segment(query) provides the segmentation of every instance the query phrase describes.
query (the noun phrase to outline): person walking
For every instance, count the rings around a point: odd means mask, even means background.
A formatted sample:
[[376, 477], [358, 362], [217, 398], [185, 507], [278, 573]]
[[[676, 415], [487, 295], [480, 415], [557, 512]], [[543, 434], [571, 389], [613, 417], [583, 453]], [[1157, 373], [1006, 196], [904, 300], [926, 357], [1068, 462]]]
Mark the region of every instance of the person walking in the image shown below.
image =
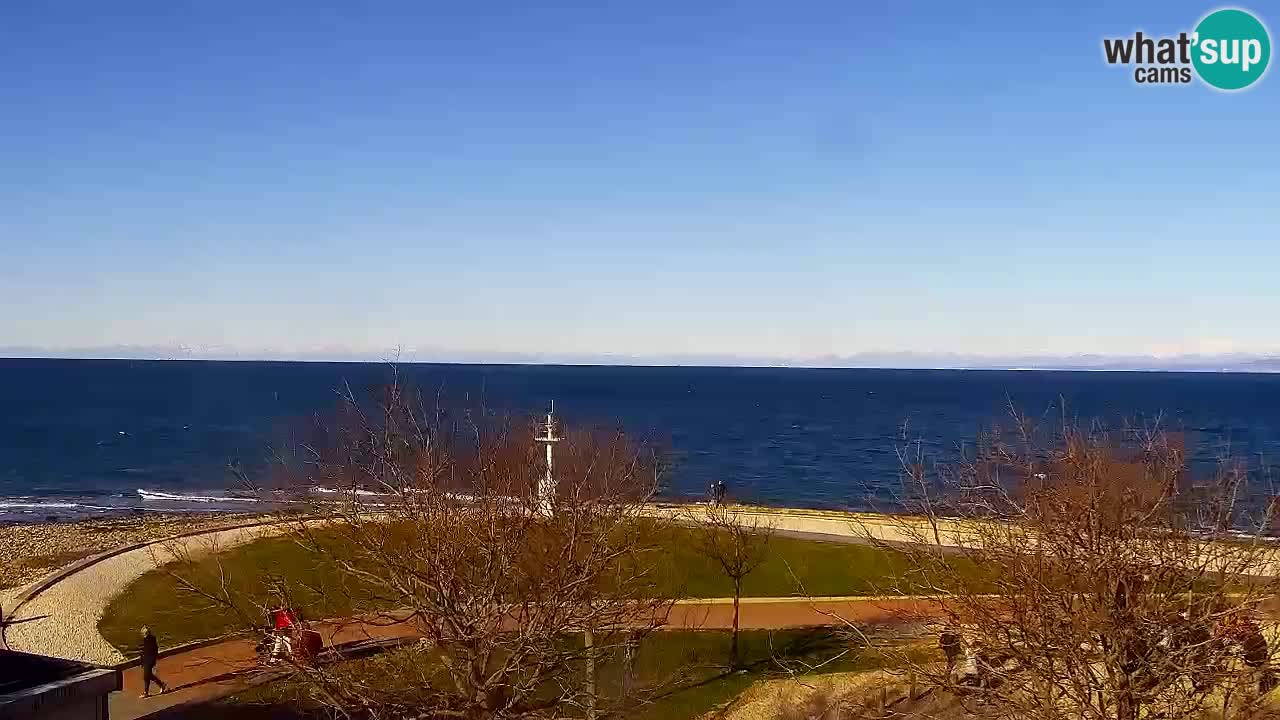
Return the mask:
[[155, 667], [158, 660], [158, 642], [155, 636], [147, 626], [142, 627], [141, 662], [143, 673], [144, 692], [142, 697], [150, 697], [150, 687], [153, 682], [160, 687], [160, 694], [167, 692], [167, 686], [155, 673]]
[[946, 627], [940, 635], [939, 644], [947, 661], [947, 679], [948, 685], [952, 682], [956, 667], [963, 654], [962, 640], [960, 635], [954, 628]]

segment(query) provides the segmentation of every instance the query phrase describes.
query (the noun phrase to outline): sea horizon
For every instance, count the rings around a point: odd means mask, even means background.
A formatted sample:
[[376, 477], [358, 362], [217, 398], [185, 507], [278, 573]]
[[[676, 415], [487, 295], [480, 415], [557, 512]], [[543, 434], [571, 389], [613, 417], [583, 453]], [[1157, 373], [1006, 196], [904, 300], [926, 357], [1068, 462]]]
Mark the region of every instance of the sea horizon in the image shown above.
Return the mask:
[[1238, 374], [1280, 374], [1280, 356], [1265, 354], [1247, 356], [1255, 362], [1276, 362], [1276, 367], [1249, 367], [1215, 366], [1199, 356], [1177, 356], [1173, 363], [1195, 363], [1186, 365], [1122, 365], [1118, 364], [1078, 365], [1064, 363], [1040, 365], [966, 364], [826, 364], [802, 360], [765, 363], [742, 362], [738, 363], [646, 361], [642, 358], [627, 358], [616, 361], [594, 360], [565, 360], [557, 361], [502, 359], [453, 360], [449, 359], [384, 359], [353, 357], [280, 357], [260, 356], [172, 357], [110, 355], [0, 354], [0, 360], [162, 362], [253, 363], [272, 363], [420, 365], [511, 366], [657, 368], [844, 370], [924, 370], [957, 371], [1153, 373]]
[[[450, 401], [481, 397], [496, 412], [531, 418], [553, 402], [567, 424], [616, 427], [664, 447], [673, 462], [666, 489], [672, 497], [699, 498], [712, 480], [725, 479], [734, 498], [763, 504], [856, 510], [891, 504], [899, 477], [896, 450], [904, 438], [920, 441], [930, 458], [943, 463], [989, 428], [1007, 420], [1010, 404], [1048, 421], [1063, 414], [1117, 428], [1155, 423], [1188, 439], [1191, 461], [1207, 469], [1227, 447], [1244, 457], [1280, 456], [1280, 378], [1274, 374], [1122, 370], [901, 369], [432, 363], [402, 362], [395, 368], [403, 382], [443, 393]], [[233, 496], [240, 486], [230, 467], [262, 479], [271, 473], [273, 453], [296, 446], [299, 436], [336, 409], [340, 385], [366, 396], [390, 378], [390, 365], [382, 362], [0, 358], [0, 387], [13, 410], [0, 420], [0, 523], [47, 514], [65, 518], [153, 511], [244, 511], [252, 499]]]

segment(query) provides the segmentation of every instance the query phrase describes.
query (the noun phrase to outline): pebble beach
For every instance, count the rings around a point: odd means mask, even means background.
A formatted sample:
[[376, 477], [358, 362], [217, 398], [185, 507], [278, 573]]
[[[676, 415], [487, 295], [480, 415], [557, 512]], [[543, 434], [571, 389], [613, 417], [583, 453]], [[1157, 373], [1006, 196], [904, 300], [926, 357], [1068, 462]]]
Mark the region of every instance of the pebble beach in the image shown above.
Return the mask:
[[119, 547], [193, 531], [242, 524], [255, 516], [251, 514], [188, 514], [169, 515], [153, 514], [124, 518], [10, 525], [0, 525], [0, 591], [14, 591], [71, 562]]
[[[253, 516], [232, 516], [165, 518], [150, 517], [142, 526], [130, 528], [136, 542], [186, 532], [200, 533], [163, 546], [145, 545], [105, 558], [63, 578], [14, 610], [12, 617], [18, 622], [5, 629], [3, 638], [9, 649], [110, 666], [124, 661], [124, 656], [101, 636], [98, 626], [108, 605], [115, 596], [143, 575], [173, 557], [174, 552], [190, 555], [221, 551], [272, 534], [274, 527], [257, 524], [245, 525]], [[99, 537], [122, 539], [129, 535], [113, 535], [101, 527], [88, 529], [77, 523], [67, 534], [85, 533], [96, 542]], [[0, 600], [7, 594], [12, 603], [14, 590], [0, 592]], [[89, 548], [82, 544], [74, 552], [84, 555]], [[110, 525], [117, 526], [123, 521], [110, 521]]]

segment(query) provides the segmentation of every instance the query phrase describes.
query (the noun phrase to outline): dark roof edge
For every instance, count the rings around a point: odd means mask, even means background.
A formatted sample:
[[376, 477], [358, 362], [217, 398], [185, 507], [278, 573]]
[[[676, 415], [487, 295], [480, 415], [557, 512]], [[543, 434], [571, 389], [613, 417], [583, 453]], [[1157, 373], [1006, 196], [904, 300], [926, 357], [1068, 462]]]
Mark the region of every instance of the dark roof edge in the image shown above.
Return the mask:
[[91, 697], [105, 697], [108, 693], [122, 689], [122, 675], [118, 670], [94, 667], [69, 677], [0, 695], [0, 713], [6, 718], [34, 718], [56, 706], [64, 705], [69, 702]]

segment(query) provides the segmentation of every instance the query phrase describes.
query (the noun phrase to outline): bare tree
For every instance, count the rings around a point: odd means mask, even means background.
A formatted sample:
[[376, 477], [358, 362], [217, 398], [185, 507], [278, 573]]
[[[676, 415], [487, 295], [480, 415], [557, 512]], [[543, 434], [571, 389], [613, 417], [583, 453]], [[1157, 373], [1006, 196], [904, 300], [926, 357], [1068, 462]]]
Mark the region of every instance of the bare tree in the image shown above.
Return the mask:
[[716, 504], [707, 506], [704, 511], [694, 511], [692, 519], [696, 526], [699, 552], [714, 562], [733, 585], [733, 616], [729, 663], [730, 669], [738, 669], [740, 664], [739, 647], [739, 620], [743, 581], [766, 560], [773, 531], [772, 525], [760, 521], [758, 516], [744, 513], [741, 509]]
[[[425, 640], [429, 649], [408, 648], [404, 674], [375, 683], [343, 674], [342, 665], [298, 668], [323, 703], [342, 715], [376, 717], [416, 716], [476, 718], [553, 717], [614, 714], [643, 697], [596, 697], [593, 662], [663, 622], [670, 600], [658, 598], [651, 572], [657, 535], [642, 511], [660, 476], [657, 458], [619, 433], [569, 431], [555, 449], [555, 496], [548, 513], [545, 493], [546, 459], [531, 424], [516, 423], [480, 408], [451, 413], [393, 384], [373, 403], [346, 392], [337, 424], [321, 425], [307, 446], [305, 462], [293, 464], [293, 484], [323, 491], [310, 516], [327, 516], [326, 522], [295, 520], [288, 537], [340, 572], [349, 604], [366, 624], [406, 624]], [[207, 588], [191, 581], [189, 588], [226, 604], [243, 605], [244, 600], [222, 587]], [[568, 641], [574, 634], [590, 634], [592, 648]], [[261, 609], [251, 607], [239, 614], [258, 617]]]
[[1015, 418], [1015, 430], [986, 437], [973, 458], [930, 471], [922, 462], [904, 463], [905, 502], [911, 512], [895, 519], [897, 539], [908, 541], [909, 573], [901, 579], [902, 592], [929, 592], [936, 601], [903, 620], [941, 624], [947, 637], [963, 646], [961, 663], [909, 664], [916, 676], [942, 691], [961, 685], [966, 696], [983, 701], [984, 714], [1012, 718], [1081, 718], [1114, 720], [1254, 717], [1273, 685], [1275, 617], [1265, 603], [1276, 592], [1277, 548], [1261, 533], [1271, 526], [1276, 506], [1268, 487], [1239, 464], [1225, 464], [1203, 479], [1190, 472], [1182, 449], [1160, 432], [1111, 433], [1068, 426], [1045, 435], [1024, 418]]

